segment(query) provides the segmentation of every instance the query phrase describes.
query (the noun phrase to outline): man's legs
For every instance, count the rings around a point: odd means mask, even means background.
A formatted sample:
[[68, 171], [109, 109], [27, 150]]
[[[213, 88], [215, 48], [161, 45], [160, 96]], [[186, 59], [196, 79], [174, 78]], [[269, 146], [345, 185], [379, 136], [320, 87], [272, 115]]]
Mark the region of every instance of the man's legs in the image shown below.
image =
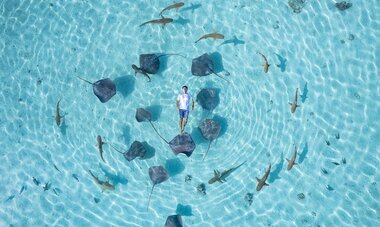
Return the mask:
[[[180, 135], [182, 132], [182, 119], [184, 119], [180, 117], [179, 123], [180, 131]], [[186, 120], [185, 119], [185, 121], [186, 121]]]
[[187, 123], [187, 118], [184, 119], [183, 129], [181, 132], [181, 134], [183, 130], [184, 132], [185, 127]]

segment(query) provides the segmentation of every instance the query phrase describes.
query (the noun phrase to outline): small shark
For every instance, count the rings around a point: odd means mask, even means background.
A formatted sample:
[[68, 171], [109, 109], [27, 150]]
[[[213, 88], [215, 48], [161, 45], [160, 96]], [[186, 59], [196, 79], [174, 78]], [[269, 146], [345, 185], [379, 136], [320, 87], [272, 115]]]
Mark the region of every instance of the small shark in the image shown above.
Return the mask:
[[185, 3], [183, 2], [177, 2], [179, 3], [175, 3], [166, 7], [161, 11], [159, 15], [162, 16], [162, 13], [167, 10], [174, 9], [176, 9], [176, 12], [178, 12], [180, 7], [184, 6]]
[[298, 164], [296, 162], [295, 164], [297, 153], [297, 149], [295, 144], [294, 146], [294, 152], [292, 158], [289, 160], [290, 159], [286, 159], [288, 162], [287, 170], [290, 171], [294, 165]]
[[102, 181], [98, 179], [100, 178], [97, 178], [89, 169], [89, 172], [93, 178], [96, 183], [101, 187], [102, 191], [103, 192], [107, 190], [111, 191], [115, 190], [115, 186], [111, 184], [107, 181]]
[[225, 178], [232, 172], [244, 164], [245, 164], [246, 161], [243, 162], [243, 163], [239, 165], [228, 170], [226, 170], [221, 173], [217, 170], [214, 170], [214, 177], [213, 177], [207, 182], [210, 184], [212, 184], [218, 181], [218, 182], [222, 183], [226, 181]]
[[162, 28], [164, 29], [166, 24], [174, 22], [173, 21], [173, 19], [171, 18], [166, 18], [161, 15], [161, 19], [156, 19], [145, 22], [144, 23], [140, 25], [140, 27], [150, 23], [153, 24], [162, 24]]
[[105, 142], [103, 142], [101, 137], [99, 134], [97, 137], [97, 142], [96, 147], [97, 145], [100, 155], [100, 156], [104, 163], [106, 163], [106, 162], [103, 157], [103, 154], [104, 152], [102, 147], [104, 143], [105, 145]]
[[265, 56], [259, 52], [257, 52], [260, 56], [261, 54], [262, 59], [263, 57], [264, 63], [262, 64], [264, 71], [264, 73], [267, 73], [269, 69], [270, 64], [268, 64], [268, 62]]
[[142, 69], [138, 67], [134, 64], [132, 64], [132, 68], [133, 68], [135, 72], [135, 77], [137, 74], [138, 73], [142, 74], [148, 78], [148, 82], [152, 81], [151, 80], [147, 72], [146, 72]]
[[212, 38], [214, 42], [217, 39], [224, 39], [224, 35], [214, 32], [213, 33], [207, 34], [206, 34], [201, 37], [196, 41], [194, 42], [196, 43], [203, 39]]
[[256, 179], [258, 182], [258, 184], [256, 188], [256, 191], [260, 191], [263, 187], [264, 186], [268, 186], [270, 185], [265, 182], [267, 179], [270, 173], [271, 168], [271, 164], [270, 163], [269, 167], [262, 178], [260, 179], [256, 177]]
[[56, 114], [55, 116], [51, 116], [54, 118], [57, 125], [59, 127], [61, 123], [61, 119], [65, 117], [63, 116], [61, 116], [60, 113], [59, 102], [60, 104], [61, 99], [57, 102], [56, 109]]
[[291, 103], [289, 102], [290, 106], [291, 104], [291, 113], [294, 113], [295, 112], [297, 107], [299, 107], [298, 103], [297, 105], [298, 97], [298, 89], [297, 87], [293, 103]]

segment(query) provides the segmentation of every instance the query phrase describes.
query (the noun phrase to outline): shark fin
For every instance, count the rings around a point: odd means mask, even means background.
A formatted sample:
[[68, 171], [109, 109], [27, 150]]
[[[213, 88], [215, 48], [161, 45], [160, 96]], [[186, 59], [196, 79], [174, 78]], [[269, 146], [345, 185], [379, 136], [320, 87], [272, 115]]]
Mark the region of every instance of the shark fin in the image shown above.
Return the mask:
[[269, 186], [269, 184], [265, 183], [264, 184], [265, 186]]
[[293, 105], [293, 104], [289, 102], [289, 105]]
[[290, 160], [286, 158], [287, 161], [290, 162]]
[[257, 182], [260, 182], [260, 179], [256, 177]]

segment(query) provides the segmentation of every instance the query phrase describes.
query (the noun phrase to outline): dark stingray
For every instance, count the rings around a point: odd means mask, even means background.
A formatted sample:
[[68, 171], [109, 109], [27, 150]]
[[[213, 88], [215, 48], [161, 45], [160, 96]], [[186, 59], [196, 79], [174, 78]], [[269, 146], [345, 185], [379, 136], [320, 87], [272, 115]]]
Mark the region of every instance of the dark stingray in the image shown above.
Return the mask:
[[183, 55], [177, 54], [163, 54], [159, 55], [155, 54], [141, 54], [139, 57], [140, 68], [135, 65], [132, 65], [132, 69], [133, 67], [135, 71], [135, 75], [137, 73], [141, 73], [148, 77], [150, 82], [150, 79], [148, 75], [146, 74], [156, 74], [159, 70], [160, 66], [160, 62], [159, 58], [165, 56], [177, 55], [180, 56], [184, 57]]
[[206, 119], [200, 124], [199, 128], [204, 138], [208, 140], [209, 142], [208, 148], [204, 156], [203, 160], [204, 160], [210, 148], [210, 145], [212, 141], [218, 137], [221, 130], [221, 128], [220, 124], [215, 121], [211, 119]]
[[206, 110], [211, 111], [218, 105], [220, 101], [219, 94], [218, 90], [213, 88], [204, 88], [197, 94], [196, 99], [197, 103], [199, 103], [202, 107], [202, 108]]
[[165, 225], [164, 227], [182, 227], [183, 225], [182, 219], [180, 214], [179, 216], [178, 214], [176, 215], [172, 215], [168, 216], [166, 220]]
[[104, 103], [110, 100], [116, 93], [116, 86], [112, 80], [108, 78], [99, 80], [94, 83], [93, 83], [78, 76], [78, 78], [92, 85], [93, 87], [93, 91], [94, 93], [102, 103]]
[[129, 161], [131, 161], [138, 157], [142, 158], [145, 156], [146, 152], [146, 150], [142, 143], [138, 141], [134, 141], [127, 152], [122, 152], [118, 149], [114, 147], [114, 146], [110, 144], [116, 151], [120, 153]]
[[157, 130], [151, 121], [152, 117], [150, 112], [142, 108], [138, 108], [136, 111], [136, 115], [135, 116], [137, 121], [140, 122], [148, 121], [159, 137], [170, 146], [173, 152], [177, 155], [180, 153], [184, 153], [187, 157], [190, 157], [196, 146], [193, 140], [189, 134], [185, 132], [181, 135], [178, 135], [169, 142], [159, 134]]
[[173, 152], [177, 155], [180, 153], [182, 153], [186, 155], [189, 158], [196, 147], [196, 146], [193, 140], [190, 135], [186, 132], [184, 132], [184, 133], [173, 138], [169, 143], [170, 146]]
[[153, 190], [156, 184], [159, 184], [165, 181], [169, 178], [169, 176], [166, 170], [163, 166], [153, 166], [149, 168], [149, 176], [153, 184], [150, 195], [149, 196], [147, 209], [149, 208], [150, 200]]
[[201, 76], [206, 76], [212, 74], [212, 73], [221, 78], [227, 81], [226, 79], [217, 74], [214, 70], [214, 64], [207, 52], [199, 57], [193, 59], [192, 62], [191, 71], [193, 75], [203, 77]]

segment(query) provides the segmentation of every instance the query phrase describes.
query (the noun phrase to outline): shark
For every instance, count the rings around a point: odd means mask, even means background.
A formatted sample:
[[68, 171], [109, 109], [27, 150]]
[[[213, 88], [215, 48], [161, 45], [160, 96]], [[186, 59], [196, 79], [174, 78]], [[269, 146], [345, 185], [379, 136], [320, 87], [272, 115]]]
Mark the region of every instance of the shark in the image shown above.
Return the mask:
[[260, 179], [256, 177], [256, 179], [258, 182], [258, 184], [256, 188], [256, 191], [260, 191], [263, 187], [264, 186], [268, 186], [270, 185], [265, 182], [267, 179], [270, 173], [271, 168], [271, 164], [270, 163], [269, 167], [262, 178]]
[[137, 74], [138, 73], [139, 73], [147, 77], [148, 78], [148, 82], [152, 81], [151, 80], [147, 72], [145, 72], [145, 71], [134, 64], [132, 64], [132, 67], [135, 72], [135, 77]]
[[177, 12], [180, 10], [178, 9], [182, 7], [186, 4], [183, 2], [177, 2], [179, 3], [175, 3], [166, 7], [161, 11], [159, 15], [162, 16], [162, 13], [167, 10], [174, 9], [176, 9], [176, 13]]
[[217, 171], [219, 170], [214, 170], [214, 177], [213, 177], [207, 182], [210, 184], [212, 184], [218, 181], [218, 182], [222, 183], [226, 181], [225, 178], [232, 172], [247, 162], [245, 160], [244, 162], [237, 166], [230, 169], [226, 170], [222, 172]]
[[295, 161], [296, 161], [297, 152], [297, 148], [295, 144], [294, 147], [294, 152], [292, 157], [289, 161], [289, 159], [286, 159], [288, 162], [287, 170], [289, 171], [291, 170], [293, 166], [297, 164]]
[[61, 99], [57, 102], [56, 107], [56, 114], [55, 116], [51, 116], [54, 118], [57, 125], [59, 127], [61, 123], [61, 119], [65, 117], [63, 116], [61, 116], [60, 113], [59, 102], [60, 104]]
[[291, 104], [289, 101], [289, 103], [291, 106], [291, 113], [294, 113], [295, 112], [297, 107], [299, 107], [298, 102], [298, 89], [297, 87], [295, 95], [294, 100]]
[[263, 57], [264, 63], [262, 64], [264, 71], [264, 73], [267, 73], [269, 69], [270, 64], [268, 64], [268, 62], [266, 58], [262, 53], [258, 52], [257, 52], [260, 56], [261, 54], [262, 59]]
[[97, 183], [102, 190], [102, 192], [107, 191], [105, 190], [111, 191], [115, 190], [115, 186], [109, 183], [109, 181], [103, 181], [99, 180], [99, 178], [94, 175], [90, 170], [88, 170], [91, 175], [96, 183]]
[[174, 22], [173, 21], [173, 19], [171, 18], [166, 18], [161, 15], [161, 18], [160, 19], [156, 19], [145, 22], [144, 23], [140, 25], [140, 27], [150, 23], [153, 24], [162, 24], [162, 28], [164, 29], [166, 25], [166, 24]]
[[196, 43], [203, 39], [212, 38], [214, 42], [217, 39], [224, 39], [224, 35], [214, 32], [213, 33], [207, 34], [206, 34], [201, 37], [196, 41], [194, 42]]
[[103, 139], [101, 137], [99, 134], [97, 137], [97, 142], [96, 147], [97, 145], [100, 155], [100, 156], [104, 163], [106, 163], [106, 161], [104, 159], [103, 154], [104, 152], [102, 147], [105, 142], [101, 140]]

